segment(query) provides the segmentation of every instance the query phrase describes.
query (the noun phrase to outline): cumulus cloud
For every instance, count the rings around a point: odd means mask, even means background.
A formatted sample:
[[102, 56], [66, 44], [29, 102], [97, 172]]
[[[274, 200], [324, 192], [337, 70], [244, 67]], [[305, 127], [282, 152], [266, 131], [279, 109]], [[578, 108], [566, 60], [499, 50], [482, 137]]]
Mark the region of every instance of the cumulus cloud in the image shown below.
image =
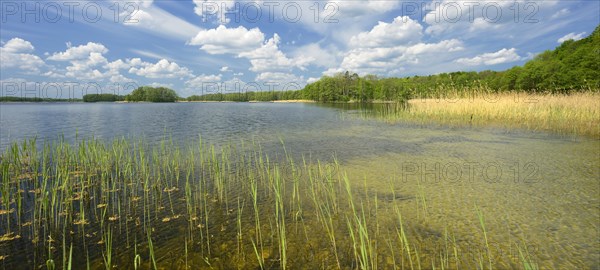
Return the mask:
[[[381, 19], [384, 13], [388, 13], [402, 5], [402, 1], [363, 0], [355, 0], [351, 1], [341, 0], [336, 0], [332, 1], [306, 1], [292, 2], [299, 6], [303, 12], [299, 22], [303, 27], [335, 41], [345, 44], [349, 41], [349, 38], [365, 30], [365, 28]], [[284, 6], [287, 2], [282, 1], [280, 8]], [[316, 6], [320, 11], [315, 14]]]
[[463, 49], [463, 45], [461, 41], [454, 39], [450, 40], [446, 40], [436, 43], [420, 43], [408, 46], [398, 45], [400, 46], [365, 49], [355, 49], [350, 51], [344, 58], [339, 68], [335, 69], [330, 69], [324, 73], [330, 75], [331, 74], [348, 70], [362, 74], [374, 74], [396, 76], [400, 75], [410, 67], [421, 65], [428, 65], [446, 60], [449, 56], [447, 52], [459, 51]]
[[392, 46], [398, 44], [412, 44], [420, 41], [423, 35], [422, 33], [423, 27], [417, 22], [406, 16], [398, 16], [390, 23], [379, 21], [378, 24], [369, 31], [360, 33], [350, 39], [350, 47], [375, 47]]
[[[329, 75], [347, 70], [361, 74], [373, 74], [391, 76], [399, 76], [408, 69], [412, 70], [416, 67], [446, 61], [451, 59], [452, 52], [463, 50], [463, 44], [460, 40], [454, 39], [444, 40], [434, 43], [427, 43], [420, 41], [423, 30], [419, 23], [407, 17], [396, 17], [391, 23], [380, 22], [368, 31], [362, 32], [351, 38], [351, 49], [346, 52], [340, 65], [336, 68], [331, 68], [323, 73]], [[385, 40], [385, 36], [389, 36], [391, 41]]]
[[293, 57], [297, 59], [319, 59], [311, 62], [311, 64], [322, 67], [329, 68], [335, 66], [338, 62], [338, 58], [343, 58], [343, 52], [337, 47], [331, 44], [324, 47], [318, 43], [310, 43], [305, 45], [297, 47], [289, 54]]
[[149, 84], [149, 86], [154, 87], [159, 87], [174, 88], [174, 85], [169, 83], [161, 83], [157, 82], [153, 82]]
[[301, 86], [305, 85], [305, 80], [302, 75], [299, 77], [291, 73], [275, 72], [265, 72], [257, 75], [255, 79], [256, 81], [261, 82], [267, 83], [273, 85], [277, 88], [283, 90], [290, 90], [296, 85], [301, 85]]
[[5, 53], [28, 53], [33, 51], [34, 49], [33, 45], [28, 41], [24, 40], [20, 38], [14, 38], [6, 42], [2, 47], [2, 52]]
[[135, 58], [130, 61], [131, 67], [128, 72], [141, 76], [149, 78], [177, 78], [188, 77], [192, 76], [192, 72], [185, 67], [180, 67], [177, 63], [169, 61], [165, 59], [160, 60], [154, 64], [147, 62], [142, 62], [140, 58]]
[[103, 54], [109, 51], [103, 44], [91, 42], [88, 42], [87, 44], [74, 47], [71, 46], [71, 43], [67, 43], [68, 50], [61, 52], [57, 52], [53, 54], [47, 58], [48, 60], [61, 61], [65, 61], [82, 59], [87, 58], [93, 53]]
[[189, 88], [196, 88], [194, 89], [202, 88], [206, 86], [206, 84], [213, 84], [217, 82], [220, 82], [222, 78], [222, 74], [214, 75], [207, 75], [203, 74], [198, 76], [197, 76], [185, 82], [185, 85]]
[[250, 70], [255, 72], [276, 71], [288, 71], [294, 68], [298, 68], [304, 70], [307, 65], [316, 59], [309, 57], [288, 58], [284, 53], [279, 50], [278, 45], [280, 42], [280, 36], [274, 33], [274, 36], [263, 44], [260, 48], [238, 54], [238, 57], [246, 58], [250, 60], [251, 66]]
[[586, 32], [582, 32], [577, 34], [574, 32], [572, 32], [562, 37], [557, 40], [558, 43], [562, 43], [568, 40], [572, 40], [576, 41], [581, 39], [585, 37]]
[[472, 58], [461, 58], [456, 60], [455, 62], [466, 65], [470, 66], [489, 65], [493, 65], [518, 61], [522, 59], [516, 52], [515, 48], [508, 49], [504, 48], [496, 52], [490, 53], [486, 53], [476, 56]]
[[[249, 60], [251, 65], [249, 70], [255, 72], [273, 72], [290, 71], [295, 68], [303, 70], [316, 58], [303, 55], [298, 57], [290, 58], [279, 49], [279, 45], [281, 41], [279, 36], [276, 32], [271, 39], [265, 40], [265, 34], [258, 28], [247, 29], [243, 25], [236, 28], [228, 28], [222, 24], [216, 28], [201, 31], [187, 44], [192, 45], [199, 45], [201, 50], [203, 50], [210, 54], [233, 54], [240, 58], [245, 58]], [[228, 70], [220, 70], [224, 72]]]
[[[135, 80], [125, 77], [120, 70], [127, 70], [129, 73], [148, 78], [180, 78], [192, 76], [192, 72], [188, 69], [166, 59], [160, 59], [157, 63], [152, 63], [143, 61], [139, 58], [128, 59], [124, 61], [120, 59], [110, 62], [103, 56], [109, 51], [103, 44], [91, 42], [76, 47], [67, 42], [67, 49], [63, 52], [57, 52], [48, 57], [49, 60], [60, 61], [66, 61], [71, 64], [65, 68], [64, 77], [91, 80], [108, 80], [111, 82], [130, 82]], [[61, 74], [57, 71], [53, 71], [45, 74], [50, 77], [56, 77]]]
[[30, 54], [34, 49], [33, 45], [28, 41], [24, 40], [20, 38], [13, 38], [0, 47], [0, 68], [4, 69], [7, 68], [16, 68], [27, 71], [32, 72], [38, 72], [40, 68], [45, 66], [45, 62], [41, 58], [34, 54]]
[[92, 52], [86, 59], [75, 60], [71, 61], [71, 65], [66, 67], [67, 71], [65, 76], [75, 78], [84, 79], [99, 80], [105, 78], [106, 74], [97, 69], [109, 63], [107, 60], [101, 53], [96, 52]]
[[217, 28], [199, 31], [188, 43], [190, 45], [198, 45], [203, 50], [210, 54], [236, 54], [242, 52], [259, 48], [262, 44], [265, 37], [263, 33], [257, 28], [248, 29], [243, 26], [240, 26], [236, 28], [228, 28], [223, 25], [217, 26]]
[[66, 77], [89, 80], [101, 80], [117, 74], [111, 73], [105, 73], [103, 70], [108, 63], [107, 59], [102, 55], [108, 52], [108, 50], [103, 44], [91, 42], [73, 47], [71, 43], [68, 41], [66, 50], [62, 52], [55, 52], [46, 59], [61, 62], [67, 62], [70, 64], [63, 73], [63, 76], [57, 69], [44, 74], [49, 77]]

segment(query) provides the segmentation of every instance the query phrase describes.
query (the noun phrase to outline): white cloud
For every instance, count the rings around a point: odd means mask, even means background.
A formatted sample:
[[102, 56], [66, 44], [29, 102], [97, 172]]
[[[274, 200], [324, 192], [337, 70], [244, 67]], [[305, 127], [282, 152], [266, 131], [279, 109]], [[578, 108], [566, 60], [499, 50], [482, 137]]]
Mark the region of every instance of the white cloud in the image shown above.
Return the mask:
[[330, 75], [338, 72], [349, 71], [356, 72], [362, 75], [369, 74], [396, 76], [400, 75], [410, 67], [422, 65], [428, 65], [445, 61], [449, 58], [448, 52], [459, 51], [463, 49], [463, 45], [461, 41], [454, 39], [450, 40], [446, 40], [436, 43], [420, 43], [408, 46], [399, 45], [394, 47], [366, 48], [354, 49], [347, 53], [338, 69], [329, 69], [324, 73]]
[[518, 61], [522, 59], [516, 52], [515, 48], [508, 49], [504, 48], [494, 53], [486, 53], [476, 56], [472, 58], [461, 58], [456, 60], [455, 62], [469, 66], [490, 65], [513, 62]]
[[98, 68], [102, 67], [108, 64], [107, 60], [101, 53], [95, 52], [89, 54], [88, 59], [80, 59], [70, 61], [71, 65], [66, 67], [67, 72], [64, 74], [68, 77], [76, 78], [80, 79], [99, 80], [104, 79], [107, 75], [100, 71]]
[[203, 50], [210, 54], [234, 54], [260, 48], [264, 39], [264, 34], [257, 28], [248, 29], [242, 26], [235, 28], [228, 28], [223, 25], [221, 25], [214, 29], [202, 30], [198, 32], [196, 36], [189, 41], [188, 44], [193, 45], [198, 45]]
[[150, 85], [148, 86], [155, 87], [159, 87], [174, 88], [174, 85], [169, 83], [165, 83], [153, 82], [147, 85]]
[[308, 84], [315, 82], [319, 80], [321, 78], [310, 77], [307, 79], [307, 83], [310, 83]]
[[118, 59], [118, 60], [104, 64], [104, 68], [108, 69], [107, 74], [109, 77], [110, 82], [117, 83], [126, 82], [130, 82], [134, 81], [133, 79], [123, 76], [120, 72], [120, 70], [125, 70], [131, 68], [130, 64], [120, 59]]
[[[136, 10], [131, 14], [132, 9], [125, 10], [120, 14], [121, 18], [128, 18], [122, 22], [124, 25], [134, 27], [165, 37], [165, 36], [182, 40], [187, 40], [191, 38], [193, 34], [198, 32], [201, 28], [182, 19], [154, 5], [153, 6], [153, 1], [134, 1], [132, 4], [135, 9]], [[123, 7], [131, 2], [133, 1], [127, 1], [123, 3]]]
[[86, 43], [88, 44], [78, 46], [73, 48], [70, 43], [66, 43], [68, 48], [65, 52], [58, 52], [51, 55], [48, 60], [60, 61], [64, 61], [84, 59], [89, 57], [93, 53], [105, 54], [108, 50], [103, 44], [91, 42]]
[[[435, 43], [426, 43], [420, 41], [423, 29], [419, 23], [407, 17], [397, 17], [390, 23], [380, 22], [370, 30], [358, 34], [351, 38], [351, 50], [346, 52], [341, 63], [338, 67], [330, 68], [323, 73], [327, 75], [331, 75], [340, 72], [349, 71], [361, 74], [372, 74], [388, 76], [400, 76], [408, 70], [413, 71], [419, 67], [430, 67], [434, 64], [440, 64], [452, 59], [452, 52], [463, 51], [463, 43], [456, 39], [442, 40]], [[384, 39], [389, 36], [389, 40]]]
[[192, 72], [188, 69], [184, 67], [180, 67], [177, 63], [173, 62], [163, 59], [154, 64], [147, 62], [142, 62], [140, 58], [135, 58], [130, 60], [130, 65], [132, 66], [129, 70], [129, 72], [137, 75], [149, 78], [177, 78], [188, 77], [192, 76]]
[[581, 39], [585, 37], [586, 32], [582, 32], [577, 34], [574, 32], [572, 32], [562, 37], [557, 40], [558, 43], [562, 43], [568, 40], [572, 40], [576, 41]]
[[160, 54], [148, 51], [136, 49], [129, 50], [137, 54], [151, 58], [159, 60], [164, 59], [166, 59], [170, 61], [173, 61], [170, 57]]
[[[435, 0], [428, 3], [424, 10], [428, 12], [423, 18], [423, 22], [427, 25], [425, 33], [434, 36], [450, 36], [477, 37], [482, 34], [490, 35], [490, 30], [495, 30], [503, 34], [508, 35], [516, 28], [533, 29], [532, 27], [524, 27], [522, 23], [531, 24], [546, 16], [550, 17], [552, 13], [546, 15], [546, 13], [554, 11], [551, 7], [556, 5], [559, 1], [537, 1], [533, 2], [524, 0], [504, 1], [468, 0]], [[515, 11], [517, 7], [521, 11], [529, 11], [535, 9], [533, 13], [529, 12], [520, 13], [519, 17], [515, 17]]]
[[[341, 0], [336, 0], [332, 1], [301, 1], [292, 3], [299, 5], [303, 13], [300, 19], [301, 25], [310, 30], [328, 38], [334, 40], [346, 45], [350, 38], [360, 32], [373, 23], [376, 23], [386, 13], [392, 12], [401, 5], [402, 1], [368, 0], [355, 0], [351, 1]], [[319, 9], [318, 15], [315, 19], [315, 8]], [[288, 2], [281, 1], [280, 9]], [[276, 13], [283, 13], [279, 9]]]
[[[398, 7], [401, 3], [399, 1], [365, 0], [350, 1], [342, 0], [336, 0], [327, 2], [335, 5], [341, 13], [345, 16], [363, 16], [367, 15], [384, 13], [388, 11]], [[328, 13], [320, 14], [323, 18], [330, 14]]]
[[569, 14], [570, 12], [571, 11], [567, 8], [563, 8], [552, 15], [551, 18], [554, 19], [563, 17]]
[[197, 76], [185, 82], [185, 85], [190, 88], [200, 88], [204, 87], [205, 84], [210, 83], [220, 82], [222, 78], [222, 74], [214, 75], [207, 75], [204, 74]]
[[398, 16], [390, 23], [379, 21], [377, 25], [370, 31], [360, 33], [350, 39], [350, 47], [373, 47], [392, 46], [398, 44], [412, 44], [421, 40], [422, 36], [422, 25], [406, 16]]
[[257, 75], [255, 79], [258, 82], [262, 82], [265, 88], [270, 87], [273, 89], [266, 89], [268, 90], [296, 90], [302, 87], [307, 83], [303, 76], [299, 77], [291, 73], [275, 72], [265, 72]]
[[2, 47], [2, 52], [5, 53], [28, 53], [33, 51], [34, 49], [33, 45], [28, 41], [24, 40], [20, 38], [14, 38], [6, 42]]
[[[58, 61], [68, 61], [70, 64], [63, 73], [65, 77], [89, 80], [108, 80], [111, 82], [129, 82], [133, 80], [122, 75], [120, 70], [126, 70], [130, 73], [149, 78], [179, 78], [192, 76], [192, 72], [188, 69], [180, 66], [176, 63], [163, 58], [156, 63], [145, 62], [138, 58], [128, 59], [124, 61], [120, 59], [110, 62], [103, 56], [109, 50], [102, 44], [90, 42], [86, 44], [74, 47], [67, 43], [68, 50], [62, 52], [58, 52], [51, 55], [48, 59]], [[44, 74], [50, 77], [57, 77], [61, 75], [57, 70]], [[135, 52], [148, 55], [147, 51], [133, 50]]]
[[223, 72], [227, 72], [231, 71], [228, 66], [224, 66], [222, 67], [221, 67], [220, 71]]
[[312, 62], [316, 59], [308, 56], [289, 58], [278, 48], [281, 41], [279, 36], [276, 32], [271, 39], [265, 40], [265, 35], [257, 28], [253, 28], [249, 30], [242, 26], [235, 28], [228, 28], [222, 24], [218, 28], [200, 31], [195, 38], [191, 40], [188, 44], [193, 45], [200, 45], [200, 48], [210, 54], [234, 54], [239, 58], [245, 58], [249, 60], [251, 65], [250, 70], [254, 72], [261, 72], [290, 71], [295, 68], [303, 70]]
[[46, 73], [43, 75], [50, 77], [66, 77], [75, 78], [81, 80], [102, 80], [114, 76], [117, 80], [119, 74], [113, 70], [105, 73], [103, 69], [110, 68], [108, 60], [102, 55], [108, 52], [108, 50], [103, 44], [91, 42], [74, 47], [67, 41], [67, 49], [63, 52], [55, 52], [46, 59], [57, 61], [61, 61], [69, 62], [70, 64], [65, 71], [53, 70]]
[[120, 59], [117, 60], [109, 63], [107, 63], [105, 67], [112, 70], [126, 69], [130, 68], [130, 65]]
[[311, 62], [315, 60], [313, 57], [300, 57], [292, 59], [287, 57], [284, 53], [279, 50], [278, 45], [280, 42], [280, 37], [275, 33], [273, 37], [264, 43], [261, 47], [251, 51], [242, 52], [237, 56], [249, 59], [252, 66], [250, 70], [255, 72], [276, 71], [288, 71], [296, 67], [302, 70]]
[[310, 63], [322, 67], [329, 68], [337, 65], [339, 59], [343, 58], [343, 53], [340, 49], [335, 46], [330, 44], [330, 45], [326, 47], [322, 47], [319, 43], [310, 43], [303, 46], [296, 47], [290, 54], [292, 56], [296, 59], [316, 59]]
[[0, 68], [4, 69], [7, 68], [16, 68], [27, 71], [32, 72], [38, 72], [40, 68], [46, 66], [45, 62], [41, 58], [33, 54], [28, 54], [34, 50], [33, 45], [28, 41], [18, 38], [13, 38], [4, 44], [0, 49]]

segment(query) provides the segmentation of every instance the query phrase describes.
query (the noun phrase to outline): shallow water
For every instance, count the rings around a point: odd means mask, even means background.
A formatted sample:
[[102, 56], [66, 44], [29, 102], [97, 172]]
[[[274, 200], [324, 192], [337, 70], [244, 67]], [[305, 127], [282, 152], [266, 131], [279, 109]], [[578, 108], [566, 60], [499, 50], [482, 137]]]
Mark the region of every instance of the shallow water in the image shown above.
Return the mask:
[[[347, 173], [357, 199], [368, 212], [366, 220], [377, 224], [377, 232], [395, 232], [395, 207], [399, 207], [411, 244], [420, 250], [424, 263], [434, 263], [449, 239], [462, 258], [455, 267], [473, 266], [480, 261], [487, 268], [486, 248], [492, 250], [495, 268], [523, 267], [521, 256], [526, 248], [537, 266], [544, 268], [596, 268], [600, 263], [599, 223], [600, 213], [600, 141], [585, 138], [558, 136], [553, 134], [480, 128], [446, 128], [438, 126], [417, 126], [403, 123], [391, 124], [356, 117], [360, 112], [353, 107], [326, 106], [310, 104], [242, 103], [117, 104], [0, 104], [0, 146], [3, 151], [13, 142], [36, 136], [38, 141], [55, 140], [62, 134], [68, 142], [93, 137], [107, 141], [118, 137], [141, 138], [157, 144], [166, 137], [183, 144], [196, 142], [200, 134], [205, 143], [220, 145], [253, 140], [260, 143], [264, 152], [273, 156], [282, 154], [281, 139], [298, 164], [302, 160], [331, 162], [335, 158], [340, 164], [333, 174]], [[308, 262], [314, 262], [314, 267], [337, 268], [326, 240], [303, 240], [307, 235], [323, 233], [317, 225], [317, 218], [305, 210], [303, 232], [292, 229], [298, 222], [288, 222], [290, 247], [290, 268], [300, 268]], [[237, 254], [235, 217], [237, 210], [230, 213], [215, 211], [211, 225], [222, 224], [223, 228], [211, 228], [211, 233], [215, 233], [211, 264], [217, 267], [231, 267], [227, 260]], [[163, 267], [181, 267], [181, 234], [186, 231], [187, 221], [178, 217], [156, 232], [158, 262]], [[25, 238], [0, 243], [0, 256], [7, 256], [0, 265], [7, 269], [21, 268], [17, 258], [29, 257], [19, 253], [17, 242], [29, 253], [34, 253]], [[382, 240], [375, 250], [382, 255], [375, 260], [380, 267], [387, 268], [400, 263], [387, 253], [387, 243]], [[351, 250], [337, 250], [344, 267], [355, 267]], [[191, 255], [189, 259], [193, 264], [205, 266], [203, 250], [195, 250], [199, 255]], [[252, 219], [244, 219], [246, 232], [241, 235], [252, 235]], [[122, 247], [126, 252], [120, 257], [123, 262], [132, 261], [131, 250]], [[102, 268], [100, 252], [96, 251], [93, 268]], [[276, 245], [274, 249], [265, 250], [264, 258], [272, 258], [277, 251]], [[350, 239], [338, 239], [340, 247], [351, 246]], [[271, 200], [264, 199], [265, 211], [270, 211]], [[485, 236], [477, 213], [484, 217]], [[176, 199], [184, 196], [181, 189], [173, 194]], [[341, 228], [347, 224], [344, 218], [338, 217]], [[251, 252], [253, 248], [247, 240], [245, 250]], [[237, 266], [254, 266], [249, 263], [237, 262]], [[269, 267], [280, 266], [274, 258]], [[175, 199], [178, 206], [185, 207], [182, 201]], [[310, 253], [315, 248], [325, 252]], [[143, 265], [150, 267], [146, 257]], [[253, 258], [251, 253], [242, 258]], [[76, 262], [85, 263], [80, 257]]]

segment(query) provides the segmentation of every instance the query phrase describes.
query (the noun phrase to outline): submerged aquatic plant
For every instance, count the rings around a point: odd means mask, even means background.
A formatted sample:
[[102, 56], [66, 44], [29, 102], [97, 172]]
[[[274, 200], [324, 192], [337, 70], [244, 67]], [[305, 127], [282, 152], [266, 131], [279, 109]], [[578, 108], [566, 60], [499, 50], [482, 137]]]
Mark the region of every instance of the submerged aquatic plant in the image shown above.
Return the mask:
[[[299, 268], [355, 268], [368, 269], [389, 268], [398, 264], [403, 269], [470, 267], [477, 267], [482, 261], [461, 259], [461, 245], [450, 230], [444, 231], [443, 251], [432, 254], [426, 253], [419, 244], [438, 245], [434, 241], [427, 243], [413, 227], [416, 222], [404, 216], [403, 211], [415, 203], [403, 205], [391, 183], [391, 198], [370, 190], [368, 178], [345, 173], [339, 161], [324, 162], [306, 157], [297, 158], [282, 144], [281, 152], [264, 153], [261, 145], [255, 142], [221, 146], [209, 145], [200, 139], [183, 147], [166, 138], [157, 145], [121, 138], [108, 142], [95, 139], [81, 140], [71, 145], [62, 139], [36, 147], [31, 141], [11, 146], [0, 158], [2, 206], [0, 233], [2, 242], [17, 241], [33, 250], [33, 254], [6, 254], [4, 246], [0, 245], [0, 252], [9, 267], [18, 262], [12, 258], [32, 257], [49, 269], [64, 268], [80, 268], [84, 258], [88, 269], [102, 265], [108, 270], [117, 265], [133, 265], [134, 269], [172, 267], [173, 261], [195, 268]], [[418, 184], [412, 195], [418, 200], [417, 218], [425, 224], [432, 214], [428, 210], [425, 189]], [[523, 250], [521, 254], [523, 266], [535, 266], [535, 252]], [[483, 218], [483, 209], [476, 209], [487, 247], [490, 236]], [[487, 248], [487, 268], [496, 267], [493, 251]], [[56, 250], [53, 238], [62, 239], [62, 250]], [[452, 252], [456, 262], [450, 263]], [[56, 263], [56, 254], [63, 259]]]

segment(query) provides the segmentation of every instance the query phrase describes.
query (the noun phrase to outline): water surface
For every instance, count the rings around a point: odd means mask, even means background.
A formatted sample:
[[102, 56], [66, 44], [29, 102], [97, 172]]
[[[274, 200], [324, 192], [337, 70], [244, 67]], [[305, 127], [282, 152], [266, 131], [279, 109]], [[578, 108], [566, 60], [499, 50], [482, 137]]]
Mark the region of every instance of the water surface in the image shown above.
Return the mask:
[[357, 108], [309, 104], [243, 103], [116, 104], [49, 103], [45, 104], [0, 104], [0, 147], [3, 151], [13, 142], [35, 137], [40, 141], [56, 139], [62, 135], [68, 141], [92, 137], [108, 140], [115, 138], [144, 138], [151, 142], [158, 142], [166, 137], [185, 144], [201, 138], [208, 143], [220, 145], [245, 141], [259, 141], [267, 153], [280, 151], [282, 139], [287, 150], [297, 157], [330, 161], [335, 157], [361, 194], [373, 197], [385, 208], [388, 201], [403, 201], [401, 210], [423, 248], [437, 254], [434, 247], [446, 232], [452, 231], [463, 249], [474, 248], [473, 254], [480, 254], [483, 239], [476, 209], [484, 213], [487, 232], [492, 248], [497, 248], [499, 267], [513, 267], [508, 257], [519, 259], [517, 244], [528, 246], [539, 266], [550, 268], [596, 268], [600, 263], [599, 223], [600, 217], [600, 141], [590, 139], [533, 132], [483, 128], [448, 128], [437, 126], [418, 126], [401, 123], [390, 124], [368, 119], [359, 119]]

